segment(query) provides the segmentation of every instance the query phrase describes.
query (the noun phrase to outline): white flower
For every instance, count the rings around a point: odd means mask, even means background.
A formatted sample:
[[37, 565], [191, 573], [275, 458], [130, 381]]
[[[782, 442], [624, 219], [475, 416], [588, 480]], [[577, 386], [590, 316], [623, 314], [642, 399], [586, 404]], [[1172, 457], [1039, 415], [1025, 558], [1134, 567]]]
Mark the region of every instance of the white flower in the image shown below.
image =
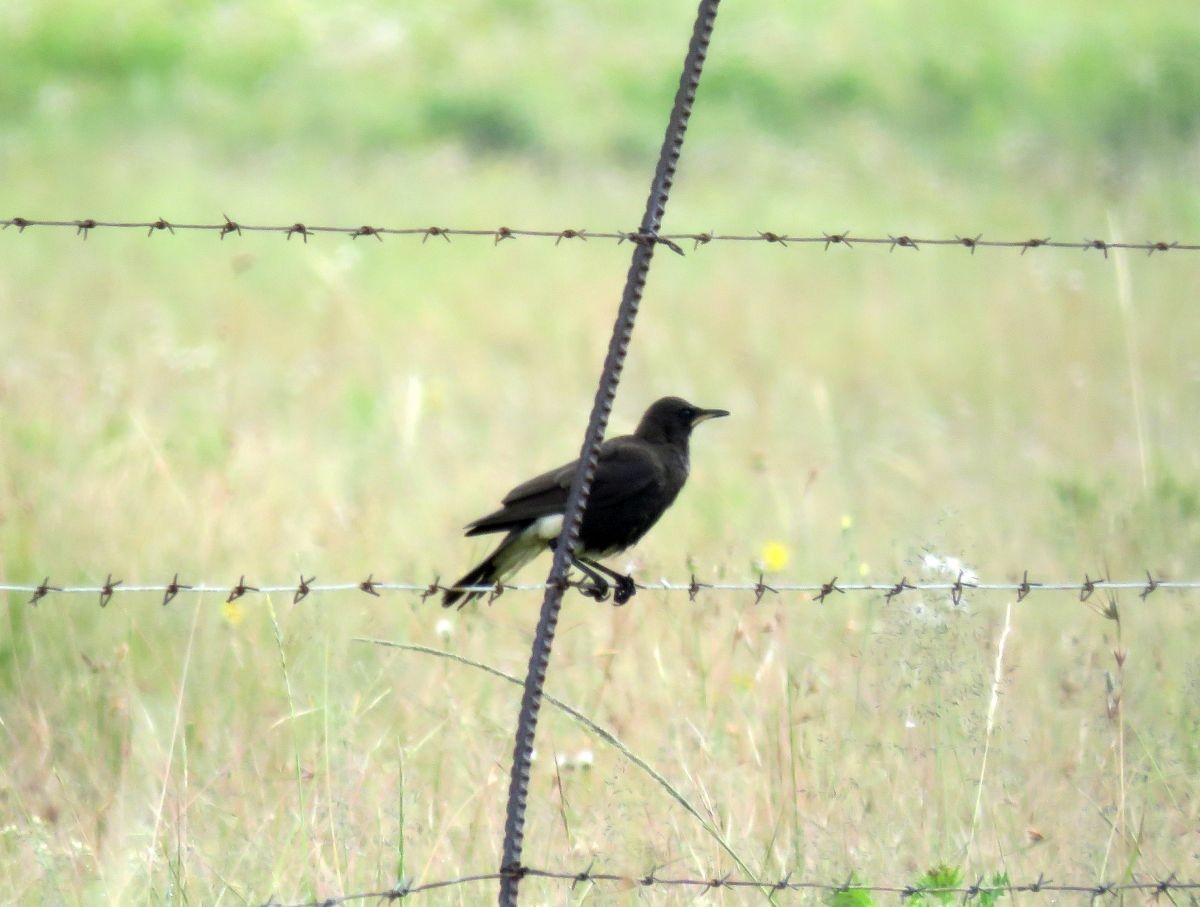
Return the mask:
[[448, 640], [453, 636], [454, 628], [453, 622], [447, 618], [438, 619], [435, 629], [436, 635], [443, 640]]
[[[958, 557], [949, 555], [941, 556], [931, 553], [925, 553], [921, 559], [922, 569], [928, 573], [939, 574], [966, 585], [978, 583], [979, 577], [975, 570], [966, 564]], [[959, 605], [965, 600], [959, 591]]]
[[574, 762], [577, 767], [582, 770], [588, 770], [592, 767], [594, 760], [594, 753], [589, 749], [582, 749], [574, 756]]

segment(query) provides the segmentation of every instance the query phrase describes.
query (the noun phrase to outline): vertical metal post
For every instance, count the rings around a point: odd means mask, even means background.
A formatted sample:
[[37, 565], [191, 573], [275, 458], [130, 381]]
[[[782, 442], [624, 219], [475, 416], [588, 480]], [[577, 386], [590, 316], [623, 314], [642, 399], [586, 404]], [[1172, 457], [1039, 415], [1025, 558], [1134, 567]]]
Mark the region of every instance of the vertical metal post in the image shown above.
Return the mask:
[[581, 524], [596, 467], [599, 447], [605, 433], [630, 340], [674, 176], [720, 0], [701, 0], [693, 32], [639, 232], [634, 238], [632, 260], [576, 470], [569, 492], [562, 531], [555, 552], [525, 681], [515, 738], [501, 868], [502, 877], [499, 901], [500, 907], [516, 907], [520, 879], [525, 817], [532, 754], [543, 689], [571, 556], [576, 549]]

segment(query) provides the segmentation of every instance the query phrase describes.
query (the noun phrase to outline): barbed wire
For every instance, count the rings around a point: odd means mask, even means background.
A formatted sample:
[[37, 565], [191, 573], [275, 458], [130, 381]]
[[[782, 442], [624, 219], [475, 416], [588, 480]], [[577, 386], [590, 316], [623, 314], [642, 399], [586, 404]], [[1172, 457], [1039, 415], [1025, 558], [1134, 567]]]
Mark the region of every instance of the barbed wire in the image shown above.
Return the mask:
[[[889, 601], [908, 592], [948, 592], [954, 604], [959, 604], [968, 590], [1014, 592], [1019, 603], [1032, 593], [1072, 592], [1084, 603], [1097, 591], [1136, 591], [1143, 601], [1158, 590], [1200, 590], [1200, 579], [1173, 580], [1157, 577], [1147, 570], [1145, 579], [1119, 580], [1092, 578], [1086, 572], [1083, 580], [1034, 581], [1025, 570], [1020, 581], [988, 582], [962, 570], [954, 580], [910, 582], [906, 576], [895, 582], [840, 582], [838, 575], [824, 582], [768, 582], [764, 574], [754, 581], [700, 582], [693, 574], [686, 583], [665, 579], [635, 582], [637, 590], [687, 594], [693, 602], [703, 592], [753, 592], [756, 604], [766, 596], [804, 592], [820, 603], [834, 594], [880, 593]], [[101, 607], [106, 607], [114, 596], [143, 593], [161, 595], [164, 606], [181, 595], [220, 594], [230, 603], [250, 593], [273, 594], [292, 594], [295, 604], [312, 594], [356, 592], [378, 597], [384, 592], [415, 592], [423, 600], [447, 592], [485, 592], [489, 604], [507, 593], [546, 592], [549, 583], [473, 585], [464, 586], [441, 584], [440, 578], [428, 583], [376, 580], [373, 573], [363, 580], [322, 583], [301, 574], [296, 583], [249, 584], [244, 573], [234, 585], [214, 582], [183, 583], [177, 571], [169, 582], [160, 584], [126, 583], [109, 573], [101, 584], [53, 586], [49, 574], [39, 583], [0, 583], [0, 593], [28, 595], [32, 606], [54, 595], [97, 595]], [[585, 582], [569, 581], [567, 587], [591, 587]]]
[[793, 880], [790, 873], [775, 881], [738, 878], [731, 875], [704, 878], [659, 876], [657, 867], [640, 876], [597, 871], [591, 866], [576, 872], [549, 870], [522, 866], [511, 870], [480, 874], [416, 885], [402, 881], [390, 889], [352, 894], [302, 902], [286, 903], [270, 899], [261, 907], [333, 907], [361, 900], [397, 901], [426, 891], [483, 881], [500, 881], [512, 878], [539, 878], [571, 883], [571, 888], [588, 883], [614, 883], [632, 888], [668, 887], [692, 888], [702, 891], [717, 889], [755, 889], [766, 892], [814, 892], [828, 895], [853, 892], [898, 895], [902, 901], [921, 896], [953, 896], [967, 903], [974, 899], [1017, 894], [1070, 894], [1087, 895], [1094, 901], [1099, 898], [1137, 892], [1146, 893], [1156, 899], [1162, 895], [1200, 891], [1200, 882], [1177, 880], [1175, 872], [1162, 879], [1117, 883], [1055, 883], [1041, 875], [1032, 882], [987, 884], [982, 877], [970, 885], [938, 886], [914, 884], [861, 884], [852, 876], [842, 883]]
[[682, 243], [693, 243], [693, 249], [713, 243], [764, 243], [782, 246], [821, 245], [825, 251], [836, 245], [851, 249], [858, 245], [919, 250], [924, 247], [960, 247], [973, 253], [980, 248], [1021, 249], [1021, 254], [1034, 249], [1095, 250], [1107, 257], [1110, 250], [1144, 251], [1149, 255], [1171, 251], [1200, 252], [1200, 243], [1160, 240], [1126, 242], [1084, 237], [1077, 241], [1052, 239], [1048, 234], [1025, 239], [984, 239], [982, 233], [937, 237], [921, 237], [906, 233], [866, 236], [854, 235], [849, 229], [815, 234], [794, 234], [761, 229], [750, 233], [718, 233], [714, 231], [663, 233], [612, 230], [594, 231], [585, 228], [539, 229], [506, 227], [478, 228], [427, 226], [406, 227], [315, 225], [299, 221], [288, 224], [247, 224], [224, 217], [221, 223], [179, 223], [160, 218], [155, 220], [37, 219], [18, 217], [0, 219], [0, 231], [14, 226], [19, 234], [32, 227], [70, 229], [85, 240], [93, 230], [145, 230], [147, 235], [193, 232], [215, 233], [222, 241], [226, 236], [253, 232], [282, 234], [288, 240], [297, 235], [307, 244], [309, 237], [328, 233], [352, 238], [371, 237], [382, 243], [384, 236], [420, 236], [423, 244], [433, 237], [450, 243], [452, 237], [491, 238], [495, 244], [519, 238], [553, 239], [556, 246], [567, 240], [601, 240], [642, 244], [662, 244], [683, 255]]

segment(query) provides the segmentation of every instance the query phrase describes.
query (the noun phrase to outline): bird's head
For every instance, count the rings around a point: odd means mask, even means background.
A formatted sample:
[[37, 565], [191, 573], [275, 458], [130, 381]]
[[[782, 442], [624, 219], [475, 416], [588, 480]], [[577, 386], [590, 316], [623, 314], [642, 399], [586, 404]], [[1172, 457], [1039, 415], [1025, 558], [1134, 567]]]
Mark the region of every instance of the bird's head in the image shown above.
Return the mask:
[[720, 409], [706, 409], [698, 407], [678, 397], [664, 397], [652, 404], [644, 414], [636, 431], [637, 436], [649, 441], [686, 444], [694, 427], [700, 423], [712, 418], [728, 416], [730, 412]]

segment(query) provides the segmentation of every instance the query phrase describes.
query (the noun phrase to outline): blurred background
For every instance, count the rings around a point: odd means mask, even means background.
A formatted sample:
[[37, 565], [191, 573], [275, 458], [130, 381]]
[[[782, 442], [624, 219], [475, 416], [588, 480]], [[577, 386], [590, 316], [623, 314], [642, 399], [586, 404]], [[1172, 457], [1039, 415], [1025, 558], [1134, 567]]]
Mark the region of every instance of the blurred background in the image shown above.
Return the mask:
[[[630, 252], [610, 241], [300, 237], [31, 230], [0, 233], [0, 576], [9, 582], [186, 581], [451, 580], [487, 550], [460, 530], [519, 480], [577, 454]], [[691, 484], [662, 524], [621, 561], [643, 579], [928, 580], [967, 570], [985, 579], [1200, 576], [1200, 337], [1196, 255], [1080, 252], [716, 244], [656, 258], [610, 432], [630, 431], [647, 402], [670, 392], [735, 414], [696, 433]], [[908, 882], [939, 863], [966, 872], [1099, 880], [1196, 869], [1200, 722], [1195, 594], [1129, 595], [1114, 622], [1070, 596], [1031, 598], [1017, 608], [1000, 676], [993, 673], [1006, 596], [833, 598], [707, 594], [696, 599], [646, 592], [621, 611], [570, 598], [549, 687], [617, 733], [700, 804], [748, 863], [766, 873]], [[516, 692], [466, 667], [352, 641], [366, 635], [434, 645], [522, 674], [539, 598], [515, 595], [446, 616], [431, 600], [395, 595], [199, 598], [119, 597], [103, 612], [87, 599], [7, 597], [0, 658], [0, 872], [15, 902], [251, 902], [492, 870], [498, 858]], [[0, 5], [0, 213], [3, 217], [411, 226], [631, 229], [638, 223], [695, 10], [691, 3], [577, 2], [31, 2]], [[1187, 2], [928, 5], [742, 0], [721, 10], [664, 230], [1190, 241], [1200, 238], [1200, 20]], [[642, 873], [653, 863], [705, 875], [733, 869], [724, 850], [635, 767], [560, 716], [546, 716], [526, 850], [530, 863]], [[473, 904], [481, 889], [450, 889], [427, 900]], [[985, 722], [996, 675], [1007, 695]], [[636, 897], [590, 888], [572, 899]], [[520, 576], [542, 580], [548, 558]]]

